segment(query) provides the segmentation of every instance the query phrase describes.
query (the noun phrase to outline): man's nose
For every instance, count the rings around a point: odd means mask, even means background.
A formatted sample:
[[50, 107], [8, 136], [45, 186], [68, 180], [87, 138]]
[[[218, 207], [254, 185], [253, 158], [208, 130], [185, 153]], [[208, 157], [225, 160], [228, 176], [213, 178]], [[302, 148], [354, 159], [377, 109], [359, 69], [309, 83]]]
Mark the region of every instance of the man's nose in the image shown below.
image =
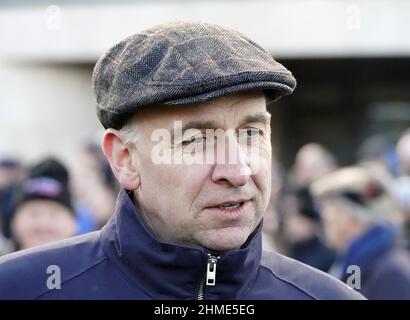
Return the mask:
[[236, 136], [228, 135], [225, 140], [225, 146], [217, 146], [217, 160], [212, 173], [212, 180], [216, 183], [228, 183], [235, 187], [239, 187], [247, 184], [251, 175], [251, 171], [248, 158], [238, 142]]

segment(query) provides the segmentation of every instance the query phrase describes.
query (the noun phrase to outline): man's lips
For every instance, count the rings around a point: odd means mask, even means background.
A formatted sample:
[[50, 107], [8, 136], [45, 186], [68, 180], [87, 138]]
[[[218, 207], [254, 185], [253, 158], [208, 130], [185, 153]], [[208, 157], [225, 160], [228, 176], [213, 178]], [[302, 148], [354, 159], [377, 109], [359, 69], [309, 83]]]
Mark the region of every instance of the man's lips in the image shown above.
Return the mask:
[[206, 207], [206, 209], [219, 211], [225, 213], [239, 213], [245, 206], [250, 200], [248, 199], [240, 199], [236, 200], [230, 200], [222, 202], [218, 204]]

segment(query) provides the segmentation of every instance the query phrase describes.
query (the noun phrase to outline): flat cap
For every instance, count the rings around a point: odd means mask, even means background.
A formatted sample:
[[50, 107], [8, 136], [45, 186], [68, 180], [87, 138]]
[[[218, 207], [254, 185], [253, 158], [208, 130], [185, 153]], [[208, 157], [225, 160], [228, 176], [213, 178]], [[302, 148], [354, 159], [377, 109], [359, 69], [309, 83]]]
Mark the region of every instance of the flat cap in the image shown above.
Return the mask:
[[128, 37], [110, 49], [98, 60], [93, 72], [93, 86], [97, 104], [97, 114], [104, 127], [118, 129], [122, 127], [132, 113], [142, 106], [159, 104], [180, 105], [196, 103], [231, 94], [245, 91], [264, 90], [271, 100], [276, 100], [282, 96], [292, 93], [296, 85], [296, 80], [288, 70], [273, 59], [270, 53], [239, 32], [216, 25], [204, 23], [177, 22], [160, 25]]

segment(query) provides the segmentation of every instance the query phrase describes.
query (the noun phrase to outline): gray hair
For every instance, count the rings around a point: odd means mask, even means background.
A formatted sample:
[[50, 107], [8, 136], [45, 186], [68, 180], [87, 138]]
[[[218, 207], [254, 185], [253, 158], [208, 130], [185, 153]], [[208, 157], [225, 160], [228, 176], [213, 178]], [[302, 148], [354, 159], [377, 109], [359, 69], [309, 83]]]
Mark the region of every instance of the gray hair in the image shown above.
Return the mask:
[[136, 144], [138, 140], [136, 126], [135, 122], [133, 118], [130, 118], [119, 131], [121, 135], [123, 142], [128, 146], [132, 146]]

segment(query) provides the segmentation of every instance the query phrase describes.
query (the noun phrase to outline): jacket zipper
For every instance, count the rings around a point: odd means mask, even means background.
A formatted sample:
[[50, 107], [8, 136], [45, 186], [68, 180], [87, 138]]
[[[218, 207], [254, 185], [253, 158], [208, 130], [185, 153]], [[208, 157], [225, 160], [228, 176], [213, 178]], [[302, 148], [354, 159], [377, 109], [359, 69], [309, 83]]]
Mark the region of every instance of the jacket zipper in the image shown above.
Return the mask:
[[207, 267], [206, 273], [204, 275], [201, 280], [198, 291], [197, 298], [199, 300], [204, 300], [204, 293], [205, 285], [208, 286], [215, 286], [216, 282], [216, 267], [217, 263], [220, 258], [219, 256], [217, 257], [210, 254], [208, 254]]

